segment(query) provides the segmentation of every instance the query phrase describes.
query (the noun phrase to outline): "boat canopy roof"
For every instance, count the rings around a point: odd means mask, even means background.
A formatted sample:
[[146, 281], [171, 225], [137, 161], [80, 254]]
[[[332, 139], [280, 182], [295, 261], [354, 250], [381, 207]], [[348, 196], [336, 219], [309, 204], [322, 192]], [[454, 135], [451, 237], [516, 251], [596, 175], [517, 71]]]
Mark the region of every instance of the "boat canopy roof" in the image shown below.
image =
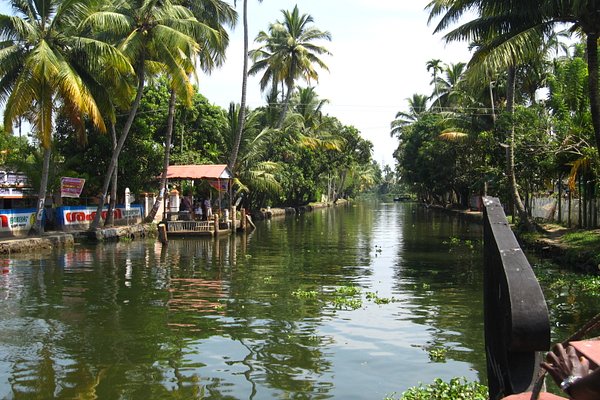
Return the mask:
[[233, 175], [226, 164], [217, 164], [215, 165], [172, 165], [168, 167], [167, 174], [167, 179], [190, 179], [194, 180], [203, 179], [233, 179]]

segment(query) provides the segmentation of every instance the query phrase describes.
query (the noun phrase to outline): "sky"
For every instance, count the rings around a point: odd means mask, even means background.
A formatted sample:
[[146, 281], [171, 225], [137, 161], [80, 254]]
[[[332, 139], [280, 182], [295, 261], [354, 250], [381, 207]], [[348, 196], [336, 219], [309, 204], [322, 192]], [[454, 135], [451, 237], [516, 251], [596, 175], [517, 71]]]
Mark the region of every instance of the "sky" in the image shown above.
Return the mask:
[[[319, 70], [319, 82], [314, 87], [320, 98], [330, 101], [324, 108], [324, 113], [337, 117], [344, 125], [352, 125], [361, 132], [361, 136], [374, 144], [374, 161], [394, 167], [393, 151], [397, 148], [397, 138], [390, 138], [390, 124], [398, 111], [407, 111], [407, 99], [415, 93], [430, 94], [432, 90], [430, 86], [431, 75], [426, 68], [427, 60], [440, 59], [445, 63], [467, 62], [470, 58], [467, 43], [445, 44], [440, 34], [433, 35], [434, 24], [428, 25], [427, 0], [265, 0], [261, 3], [255, 0], [248, 0], [250, 50], [258, 47], [254, 40], [260, 30], [267, 31], [269, 24], [283, 18], [281, 10], [292, 10], [297, 3], [300, 13], [312, 15], [316, 28], [329, 31], [333, 37], [331, 42], [321, 42], [333, 55], [322, 57], [330, 71]], [[241, 22], [242, 0], [238, 0], [239, 24], [230, 34], [230, 44], [225, 65], [208, 76], [201, 75], [198, 83], [200, 92], [216, 105], [227, 107], [231, 101], [240, 103], [243, 54], [243, 28]], [[256, 75], [248, 81], [247, 103], [252, 109], [265, 104]]]

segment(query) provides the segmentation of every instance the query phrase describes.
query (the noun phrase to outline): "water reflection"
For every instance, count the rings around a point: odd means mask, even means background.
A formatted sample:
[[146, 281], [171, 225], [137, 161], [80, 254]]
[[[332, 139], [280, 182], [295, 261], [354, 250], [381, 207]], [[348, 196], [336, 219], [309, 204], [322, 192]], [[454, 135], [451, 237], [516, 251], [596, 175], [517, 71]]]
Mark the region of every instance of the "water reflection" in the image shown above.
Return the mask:
[[[446, 379], [457, 376], [483, 380], [484, 363], [482, 337], [480, 226], [407, 204], [376, 204], [321, 211], [261, 224], [251, 236], [222, 237], [218, 239], [172, 240], [167, 247], [153, 242], [107, 244], [36, 256], [32, 255], [0, 259], [0, 398], [165, 399], [174, 398], [378, 398], [439, 377]], [[336, 288], [353, 285], [361, 288], [362, 307], [354, 311], [337, 308], [334, 301]], [[438, 345], [448, 349], [446, 362], [431, 362], [427, 350]], [[367, 291], [393, 301], [378, 304], [366, 298]], [[293, 294], [298, 291], [316, 292], [315, 298], [303, 298]]]

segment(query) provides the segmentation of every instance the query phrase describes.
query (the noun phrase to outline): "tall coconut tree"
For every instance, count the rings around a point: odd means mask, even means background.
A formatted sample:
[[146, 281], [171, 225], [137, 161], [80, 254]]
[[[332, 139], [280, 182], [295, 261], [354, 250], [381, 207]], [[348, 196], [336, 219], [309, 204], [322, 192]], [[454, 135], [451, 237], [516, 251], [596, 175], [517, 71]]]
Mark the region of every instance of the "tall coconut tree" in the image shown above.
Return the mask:
[[197, 39], [207, 27], [199, 22], [188, 8], [174, 3], [169, 0], [119, 0], [112, 4], [110, 9], [99, 10], [85, 21], [98, 32], [113, 35], [118, 42], [118, 47], [130, 60], [135, 69], [135, 78], [137, 82], [136, 94], [132, 102], [115, 150], [112, 155], [99, 197], [99, 203], [95, 218], [90, 228], [93, 231], [99, 227], [104, 203], [112, 175], [120, 153], [127, 138], [142, 97], [147, 75], [167, 71], [174, 87], [188, 99], [192, 96], [188, 73], [182, 60], [190, 60], [199, 53], [200, 47]]
[[48, 181], [48, 175], [52, 144], [52, 135], [55, 113], [59, 104], [79, 134], [85, 133], [84, 121], [89, 120], [101, 133], [107, 130], [99, 108], [93, 94], [104, 90], [97, 79], [103, 65], [111, 65], [121, 70], [131, 69], [126, 59], [110, 45], [86, 35], [79, 23], [90, 13], [89, 0], [40, 0], [33, 3], [15, 0], [10, 3], [15, 15], [0, 15], [0, 35], [1, 39], [0, 64], [0, 100], [5, 103], [4, 119], [5, 129], [10, 132], [14, 124], [22, 116], [34, 110], [33, 127], [44, 153], [41, 184], [39, 189], [36, 217], [32, 232], [38, 234], [43, 232], [42, 219]]
[[268, 71], [275, 80], [285, 84], [286, 92], [283, 107], [276, 127], [281, 128], [288, 109], [295, 82], [301, 78], [309, 83], [313, 80], [318, 82], [318, 74], [316, 66], [328, 71], [328, 66], [318, 57], [331, 54], [325, 47], [315, 44], [315, 41], [323, 40], [331, 41], [331, 34], [327, 31], [322, 31], [311, 25], [314, 21], [312, 16], [305, 14], [301, 14], [297, 6], [291, 11], [282, 10], [283, 20], [270, 25], [268, 34], [264, 32], [258, 34], [256, 41], [263, 44], [256, 54], [258, 58], [248, 73], [255, 74], [262, 70]]
[[[243, 133], [246, 113], [246, 99], [247, 91], [248, 69], [248, 51], [249, 47], [248, 24], [248, 0], [243, 0], [243, 62], [242, 81], [240, 107], [238, 115], [237, 130], [234, 142], [229, 159], [228, 166], [235, 175], [235, 168]], [[237, 5], [236, 0], [233, 4]]]
[[427, 71], [431, 71], [432, 75], [432, 79], [431, 84], [435, 85], [434, 86], [434, 93], [433, 95], [437, 98], [435, 99], [439, 98], [438, 88], [436, 82], [437, 84], [438, 78], [438, 74], [442, 72], [443, 71], [442, 60], [438, 59], [431, 59], [433, 60], [429, 60], [426, 64]]
[[[256, 111], [249, 113], [245, 113], [244, 129], [235, 168], [237, 172], [236, 184], [239, 192], [248, 192], [249, 196], [246, 205], [259, 193], [275, 195], [281, 193], [282, 189], [277, 177], [283, 168], [280, 163], [269, 161], [267, 156], [272, 142], [275, 138], [275, 131], [271, 128], [260, 130], [260, 124], [261, 112]], [[234, 146], [238, 136], [239, 106], [231, 103], [227, 116], [229, 128], [225, 135], [227, 146]]]
[[435, 82], [435, 90], [437, 98], [434, 103], [439, 107], [448, 108], [448, 107], [452, 108], [460, 105], [462, 95], [464, 94], [460, 89], [460, 85], [464, 77], [464, 73], [466, 68], [466, 64], [462, 62], [457, 63], [452, 63], [443, 69], [443, 74], [439, 76]]
[[322, 118], [322, 109], [329, 101], [325, 99], [319, 99], [314, 87], [300, 88], [297, 93], [297, 97], [295, 100], [295, 112], [302, 116], [305, 126], [310, 128], [319, 124]]

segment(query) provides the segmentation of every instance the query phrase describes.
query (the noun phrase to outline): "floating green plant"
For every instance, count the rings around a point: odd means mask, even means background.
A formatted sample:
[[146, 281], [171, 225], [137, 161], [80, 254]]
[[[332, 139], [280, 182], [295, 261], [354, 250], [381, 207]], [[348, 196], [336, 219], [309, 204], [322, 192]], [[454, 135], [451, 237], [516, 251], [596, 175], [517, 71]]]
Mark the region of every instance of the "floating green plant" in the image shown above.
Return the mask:
[[477, 382], [467, 382], [466, 378], [463, 377], [459, 378], [452, 378], [448, 383], [437, 377], [432, 384], [423, 385], [421, 382], [419, 386], [413, 387], [402, 393], [401, 398], [396, 398], [394, 394], [386, 396], [383, 400], [442, 400], [455, 399], [486, 400], [488, 397], [488, 388]]
[[354, 310], [358, 309], [362, 307], [362, 300], [357, 298], [351, 298], [339, 296], [335, 296], [332, 302], [335, 308], [339, 309]]
[[299, 289], [297, 290], [292, 292], [292, 296], [299, 298], [306, 299], [315, 299], [319, 296], [317, 291], [310, 291]]
[[360, 288], [355, 286], [343, 286], [336, 289], [335, 294], [339, 296], [354, 296], [360, 293]]
[[399, 301], [393, 297], [389, 298], [383, 297], [379, 297], [376, 292], [367, 292], [366, 295], [366, 299], [370, 301], [372, 301], [377, 304], [387, 304]]
[[430, 361], [435, 362], [446, 362], [447, 348], [443, 347], [431, 347], [427, 349]]

